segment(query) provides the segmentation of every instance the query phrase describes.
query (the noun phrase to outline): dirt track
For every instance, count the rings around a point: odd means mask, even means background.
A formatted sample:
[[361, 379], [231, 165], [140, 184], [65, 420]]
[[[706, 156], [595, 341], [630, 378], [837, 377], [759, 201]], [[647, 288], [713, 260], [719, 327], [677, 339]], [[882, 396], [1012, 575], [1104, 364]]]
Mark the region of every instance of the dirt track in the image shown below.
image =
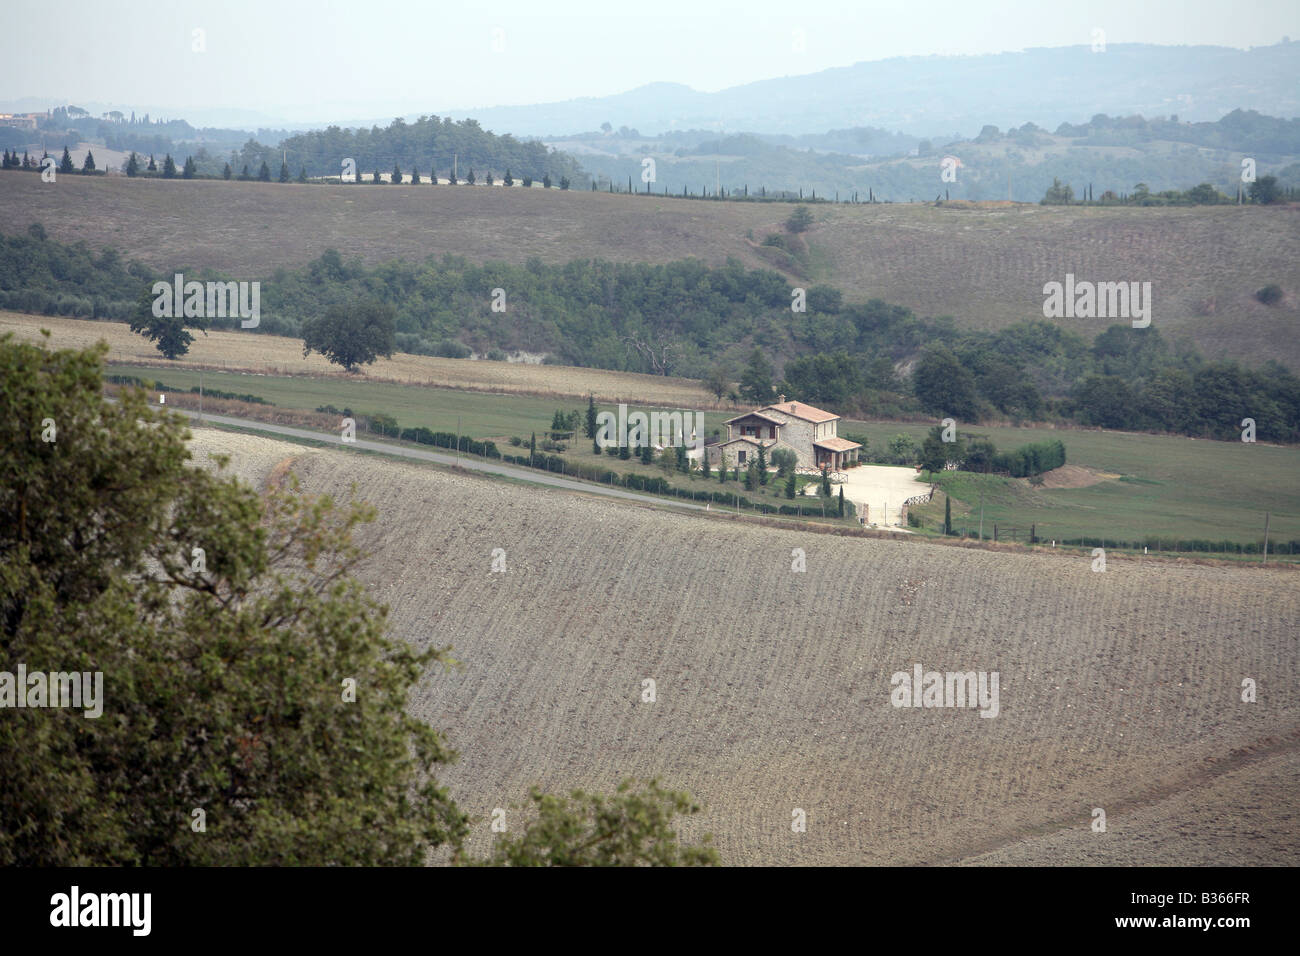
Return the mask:
[[[528, 786], [610, 788], [622, 777], [654, 775], [693, 792], [708, 808], [690, 829], [712, 831], [725, 862], [740, 864], [1108, 863], [1300, 863], [1297, 755], [1300, 595], [1294, 571], [1140, 564], [1111, 557], [1106, 573], [1091, 572], [1089, 558], [982, 551], [756, 527], [267, 440], [199, 429], [195, 448], [233, 452], [235, 469], [259, 485], [289, 458], [307, 490], [343, 494], [354, 481], [382, 516], [370, 533], [379, 552], [365, 574], [377, 596], [391, 604], [394, 630], [417, 645], [453, 643], [464, 670], [429, 677], [412, 697], [412, 712], [449, 732], [462, 760], [443, 775], [459, 801], [480, 819], [474, 840], [486, 845], [490, 810], [523, 801]], [[998, 671], [1001, 714], [983, 720], [974, 709], [897, 709], [890, 704], [890, 677], [918, 662], [935, 671]], [[1093, 807], [1108, 808], [1108, 833], [1090, 832]], [[1243, 677], [1258, 680], [1258, 702], [1240, 701]], [[493, 548], [506, 551], [507, 573], [490, 572]], [[791, 573], [793, 548], [806, 550], [807, 572]], [[807, 813], [807, 833], [790, 831], [795, 808]], [[656, 680], [656, 702], [640, 700], [646, 678]]]

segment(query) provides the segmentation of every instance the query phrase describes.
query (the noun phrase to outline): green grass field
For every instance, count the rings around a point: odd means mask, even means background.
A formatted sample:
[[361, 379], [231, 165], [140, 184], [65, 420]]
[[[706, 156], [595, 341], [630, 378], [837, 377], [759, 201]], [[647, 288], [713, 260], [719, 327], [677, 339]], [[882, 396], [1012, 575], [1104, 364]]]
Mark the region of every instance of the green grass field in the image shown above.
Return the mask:
[[[944, 485], [954, 497], [954, 526], [977, 524], [980, 487], [984, 487], [985, 534], [990, 536], [992, 522], [1027, 530], [1036, 523], [1039, 538], [1102, 537], [1130, 540], [1153, 536], [1250, 542], [1262, 539], [1265, 511], [1270, 512], [1270, 541], [1300, 539], [1300, 448], [1114, 432], [1033, 428], [976, 427], [968, 432], [989, 436], [1002, 451], [1033, 441], [1058, 438], [1066, 445], [1067, 463], [1122, 476], [1080, 488], [1034, 488], [1024, 481], [964, 474], [944, 476]], [[873, 447], [881, 447], [894, 435], [904, 431], [919, 442], [929, 429], [922, 425], [846, 422], [840, 430], [867, 435]], [[919, 511], [930, 528], [942, 521], [943, 505], [941, 495], [935, 502]]]
[[[402, 428], [424, 426], [436, 431], [456, 431], [459, 418], [461, 433], [476, 438], [501, 438], [516, 435], [526, 439], [533, 430], [539, 433], [550, 427], [555, 409], [563, 407], [566, 411], [580, 407], [578, 402], [460, 391], [449, 389], [361, 381], [353, 382], [297, 376], [270, 376], [235, 373], [203, 372], [204, 389], [255, 395], [283, 408], [313, 410], [322, 405], [351, 408], [357, 414], [380, 412], [394, 416]], [[200, 372], [187, 370], [115, 365], [109, 367], [110, 374], [135, 376], [151, 383], [157, 379], [185, 391], [199, 384]]]
[[[954, 525], [974, 529], [979, 519], [979, 489], [983, 482], [985, 534], [991, 536], [993, 523], [1027, 532], [1032, 523], [1041, 539], [1092, 537], [1136, 540], [1150, 536], [1253, 542], [1262, 537], [1265, 510], [1271, 512], [1270, 541], [1300, 540], [1300, 448], [1101, 431], [1036, 428], [980, 427], [969, 432], [989, 436], [1001, 451], [1048, 438], [1060, 438], [1067, 447], [1067, 463], [1122, 477], [1079, 488], [1035, 488], [1023, 481], [963, 474], [944, 476], [944, 484], [954, 498]], [[559, 403], [555, 400], [396, 384], [205, 372], [204, 388], [256, 395], [284, 408], [313, 410], [321, 405], [394, 415], [402, 427], [422, 426], [439, 431], [456, 431], [475, 438], [498, 440], [503, 451], [510, 451], [506, 438], [545, 432]], [[901, 431], [919, 442], [929, 429], [923, 424], [843, 422], [840, 431], [867, 436], [871, 448], [879, 448]], [[198, 372], [115, 365], [109, 371], [188, 390], [200, 380]], [[916, 510], [931, 530], [943, 520], [942, 495], [933, 504]], [[617, 471], [634, 470], [660, 475], [658, 470], [602, 455], [600, 462]], [[578, 460], [597, 461], [581, 434], [566, 454]], [[728, 412], [707, 413], [706, 430], [719, 429]], [[565, 410], [582, 406], [570, 399]]]

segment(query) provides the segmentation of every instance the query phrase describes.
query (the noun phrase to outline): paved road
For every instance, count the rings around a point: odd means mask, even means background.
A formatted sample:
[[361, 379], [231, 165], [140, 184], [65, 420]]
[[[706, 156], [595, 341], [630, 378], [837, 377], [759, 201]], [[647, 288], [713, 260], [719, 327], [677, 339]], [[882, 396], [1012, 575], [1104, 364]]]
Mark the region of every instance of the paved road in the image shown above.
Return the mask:
[[[336, 434], [206, 413], [201, 421], [235, 426], [288, 437], [322, 441], [344, 450], [368, 450], [392, 456], [449, 465], [457, 465], [462, 469], [505, 476], [543, 485], [656, 505], [706, 511], [706, 507], [691, 501], [646, 495], [592, 483], [556, 476], [552, 473], [465, 457], [457, 458], [454, 453], [445, 453], [359, 439], [344, 444]], [[200, 420], [197, 411], [171, 408], [186, 415], [193, 421]]]

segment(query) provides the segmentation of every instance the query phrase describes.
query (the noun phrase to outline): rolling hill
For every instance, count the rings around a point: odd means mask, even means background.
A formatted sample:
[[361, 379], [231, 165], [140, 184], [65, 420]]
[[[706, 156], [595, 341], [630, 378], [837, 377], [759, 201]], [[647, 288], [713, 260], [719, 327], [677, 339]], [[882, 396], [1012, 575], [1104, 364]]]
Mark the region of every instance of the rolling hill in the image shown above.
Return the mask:
[[[418, 260], [450, 253], [475, 261], [562, 263], [587, 258], [660, 264], [694, 257], [714, 265], [733, 257], [749, 268], [781, 268], [760, 241], [790, 214], [789, 204], [726, 202], [519, 188], [310, 186], [210, 181], [144, 181], [115, 177], [64, 177], [49, 185], [29, 173], [0, 174], [0, 231], [14, 233], [39, 220], [54, 239], [86, 242], [92, 251], [107, 244], [167, 276], [180, 268], [207, 267], [241, 279], [271, 279], [278, 267], [301, 266], [331, 247], [372, 264], [394, 259]], [[821, 282], [841, 288], [850, 301], [877, 297], [909, 307], [922, 316], [951, 315], [966, 327], [996, 329], [1042, 315], [1044, 284], [1072, 275], [1099, 281], [1151, 281], [1154, 299], [1153, 326], [1174, 340], [1186, 336], [1208, 357], [1260, 362], [1273, 358], [1300, 369], [1300, 232], [1296, 206], [1242, 207], [1113, 208], [951, 203], [942, 204], [817, 205], [810, 233], [812, 274], [783, 273], [794, 283]], [[1060, 319], [1089, 338], [1109, 326], [1110, 319]], [[1274, 307], [1258, 303], [1253, 293], [1271, 282], [1282, 286], [1286, 297]]]
[[[973, 550], [906, 541], [835, 537], [675, 513], [199, 428], [195, 456], [229, 452], [234, 471], [259, 487], [291, 467], [307, 492], [344, 496], [355, 481], [380, 514], [365, 538], [376, 552], [363, 577], [390, 607], [394, 633], [419, 646], [452, 644], [464, 668], [426, 678], [409, 701], [414, 715], [448, 731], [462, 758], [442, 774], [456, 799], [478, 818], [469, 847], [487, 846], [491, 811], [523, 802], [528, 787], [610, 789], [624, 776], [657, 776], [668, 786], [687, 788], [707, 807], [686, 832], [712, 831], [724, 861], [733, 864], [922, 864], [971, 862], [1164, 864], [1188, 862], [1293, 865], [1300, 861], [1294, 803], [1300, 706], [1285, 690], [1300, 679], [1293, 638], [1300, 616], [1294, 572], [1112, 560], [1105, 573], [1093, 573], [1088, 558]], [[916, 664], [939, 671], [996, 671], [1000, 676], [999, 715], [982, 720], [975, 710], [891, 707], [891, 676]], [[1258, 702], [1240, 701], [1245, 676], [1259, 682]], [[1088, 829], [1096, 806], [1108, 812], [1105, 835]], [[1185, 833], [1187, 816], [1213, 824], [1192, 838]], [[791, 573], [794, 548], [806, 550], [807, 572]], [[490, 572], [494, 548], [505, 551], [506, 573]], [[794, 810], [806, 812], [807, 832], [791, 831]], [[654, 702], [642, 700], [646, 679], [655, 681]]]

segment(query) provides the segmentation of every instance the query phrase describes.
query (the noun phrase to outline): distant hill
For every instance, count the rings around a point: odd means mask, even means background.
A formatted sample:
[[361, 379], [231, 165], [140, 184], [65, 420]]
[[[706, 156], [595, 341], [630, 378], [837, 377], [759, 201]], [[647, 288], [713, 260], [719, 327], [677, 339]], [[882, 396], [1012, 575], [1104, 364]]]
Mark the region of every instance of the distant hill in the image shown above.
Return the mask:
[[[742, 132], [722, 137], [701, 129], [648, 136], [629, 128], [585, 133], [549, 140], [550, 145], [576, 155], [600, 187], [626, 188], [629, 176], [637, 190], [644, 190], [641, 178], [645, 158], [654, 159], [654, 192], [699, 194], [720, 187], [733, 191], [780, 191], [846, 199], [856, 194], [892, 201], [929, 200], [946, 191], [951, 199], [1039, 201], [1055, 177], [1073, 185], [1077, 195], [1091, 183], [1097, 196], [1106, 190], [1124, 194], [1143, 181], [1153, 192], [1188, 189], [1206, 181], [1231, 198], [1241, 181], [1241, 159], [1254, 158], [1258, 175], [1277, 174], [1283, 185], [1300, 187], [1300, 119], [1282, 119], [1236, 109], [1216, 122], [1190, 122], [1181, 118], [1096, 115], [1086, 122], [1060, 124], [1053, 133], [1030, 122], [1003, 131], [987, 123], [976, 137], [954, 139], [924, 139], [874, 128], [859, 128], [795, 137]], [[955, 180], [941, 180], [940, 162], [950, 155], [958, 160]]]
[[799, 134], [859, 126], [884, 127], [923, 137], [974, 136], [984, 123], [1004, 127], [1029, 121], [1048, 127], [1095, 113], [1158, 115], [1176, 114], [1187, 120], [1215, 120], [1238, 107], [1283, 116], [1300, 116], [1300, 43], [1288, 42], [1244, 51], [1227, 47], [1110, 44], [1096, 54], [1087, 46], [1043, 48], [981, 56], [901, 57], [750, 83], [707, 94], [676, 83], [655, 83], [615, 95], [551, 103], [452, 110], [453, 117], [475, 116], [486, 128], [511, 131], [516, 135], [558, 136], [599, 128], [604, 121], [654, 135], [676, 129], [757, 130], [767, 133]]

